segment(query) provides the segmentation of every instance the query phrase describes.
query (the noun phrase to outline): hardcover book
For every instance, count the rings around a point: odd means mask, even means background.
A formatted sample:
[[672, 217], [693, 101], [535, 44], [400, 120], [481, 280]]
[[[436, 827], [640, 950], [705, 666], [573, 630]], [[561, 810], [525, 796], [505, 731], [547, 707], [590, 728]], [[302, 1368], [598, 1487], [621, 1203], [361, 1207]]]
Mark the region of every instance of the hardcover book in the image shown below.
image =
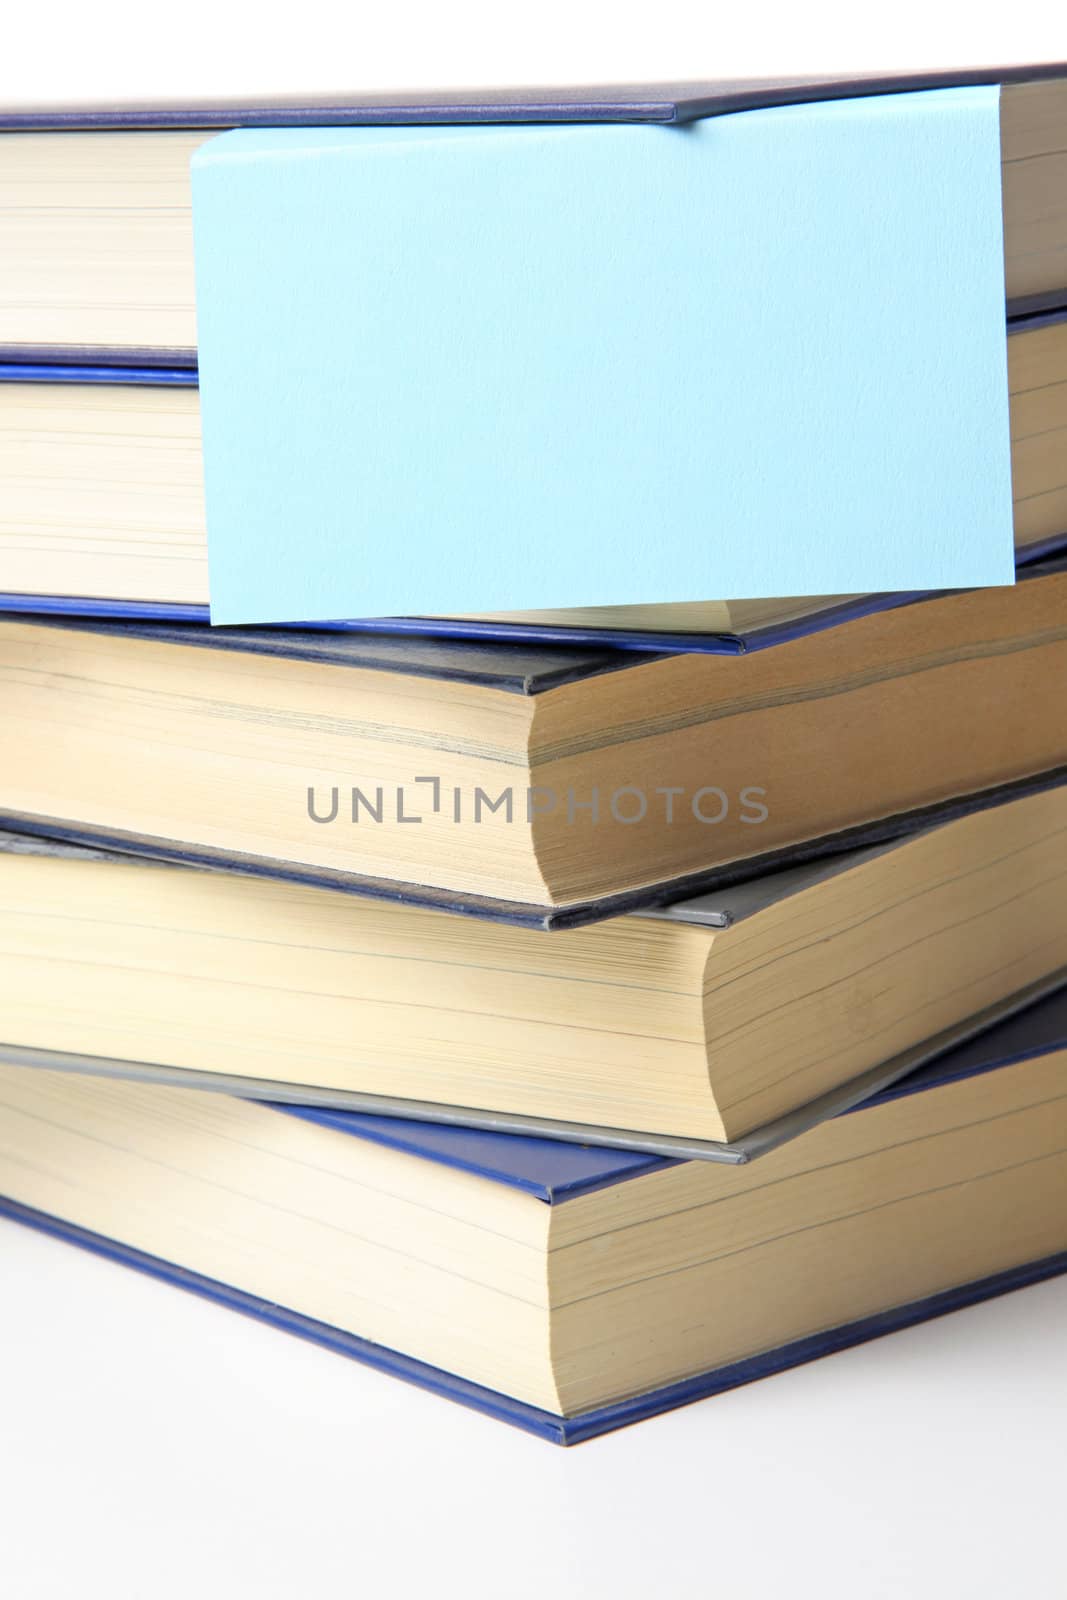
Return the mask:
[[185, 1090], [1, 1065], [0, 1190], [4, 1214], [565, 1445], [1067, 1270], [1067, 1006], [1061, 993], [748, 1166], [728, 1167], [322, 1110], [282, 1108]]
[[[554, 613], [747, 595], [755, 599], [1005, 583], [1011, 578], [1012, 489], [1001, 316], [1063, 305], [1066, 221], [1056, 195], [1067, 106], [1062, 69], [1017, 69], [911, 80], [704, 87], [702, 92], [540, 96], [539, 125], [524, 101], [322, 108], [225, 110], [179, 111], [169, 131], [142, 115], [85, 113], [11, 119], [0, 162], [11, 171], [10, 302], [0, 313], [0, 343], [16, 358], [189, 365], [196, 298], [213, 621], [255, 623], [548, 610], [547, 627], [589, 624]], [[1056, 521], [1047, 440], [1022, 453], [1043, 458], [1045, 473], [1019, 471], [1019, 543], [1032, 544], [1031, 522]], [[183, 577], [166, 546], [138, 533], [146, 563], [136, 578], [169, 604], [202, 604], [161, 592]], [[51, 571], [3, 588], [78, 598], [79, 574]], [[165, 516], [183, 522], [189, 497], [177, 494]], [[301, 372], [299, 407], [288, 396], [292, 373]], [[655, 124], [690, 121], [684, 138]], [[120, 601], [101, 563], [96, 580]]]
[[484, 915], [552, 926], [585, 921], [679, 896], [816, 852], [868, 843], [988, 798], [1067, 763], [1067, 739], [1060, 707], [1067, 684], [1067, 570], [1057, 561], [1030, 566], [1016, 586], [951, 595], [876, 613], [748, 656], [664, 655], [334, 634], [32, 617], [0, 616], [0, 666], [6, 718], [5, 826]]
[[884, 1083], [987, 1017], [1062, 981], [1067, 968], [1067, 788], [1060, 782], [888, 844], [829, 858], [659, 909], [552, 934], [273, 881], [113, 855], [19, 835], [0, 836], [0, 881], [7, 951], [0, 977], [0, 1054], [76, 1070], [227, 1087], [243, 1095], [396, 1110], [490, 1127], [538, 1128], [555, 1136], [741, 1159]]
[[47, 107], [0, 112], [0, 131], [20, 135], [0, 141], [0, 210], [7, 240], [0, 350], [7, 359], [98, 360], [194, 365], [196, 349], [190, 158], [205, 141], [224, 129], [499, 123], [620, 123], [668, 127], [744, 111], [973, 85], [999, 85], [1007, 293], [1013, 315], [1067, 302], [1067, 200], [1063, 183], [1064, 131], [1067, 127], [1067, 64], [1038, 64], [942, 73], [822, 77], [452, 95], [425, 93], [404, 99], [355, 95], [253, 102]]
[[[0, 364], [0, 408], [5, 492], [0, 509], [0, 603], [12, 609], [208, 621], [208, 545], [204, 498], [199, 396], [194, 369]], [[891, 593], [593, 607], [446, 617], [362, 619], [333, 625], [362, 630], [623, 647], [652, 651], [689, 650], [729, 653], [759, 649], [913, 597]], [[1067, 541], [1067, 492], [1062, 465], [1067, 449], [1067, 310], [1009, 322], [1008, 355], [1016, 561], [1031, 562]]]
[[1067, 1269], [1067, 734], [1061, 709], [1067, 684], [1067, 65], [950, 75], [236, 106], [81, 108], [0, 115], [0, 417], [6, 439], [0, 524], [0, 676], [7, 758], [0, 803], [0, 1212], [565, 1444]]

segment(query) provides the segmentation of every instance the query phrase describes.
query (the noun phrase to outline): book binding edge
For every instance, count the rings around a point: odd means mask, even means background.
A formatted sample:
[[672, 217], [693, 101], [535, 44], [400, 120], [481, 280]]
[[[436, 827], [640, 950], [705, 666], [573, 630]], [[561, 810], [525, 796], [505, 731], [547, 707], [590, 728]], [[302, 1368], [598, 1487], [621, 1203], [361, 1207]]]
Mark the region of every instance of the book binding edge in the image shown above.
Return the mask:
[[220, 1304], [556, 1444], [571, 1445], [931, 1319], [1067, 1273], [1067, 1251], [1014, 1267], [833, 1329], [810, 1335], [773, 1350], [571, 1417], [558, 1416], [411, 1357], [326, 1324], [1, 1196], [0, 1216]]
[[[852, 1111], [913, 1072], [1067, 986], [1067, 968], [1061, 968], [1012, 995], [743, 1136], [729, 1142], [634, 1132], [629, 1130], [371, 1094], [242, 1077], [218, 1072], [70, 1053], [0, 1042], [0, 1061], [34, 1070], [52, 1070], [214, 1092], [297, 1110], [312, 1108], [356, 1111], [367, 1114], [557, 1140], [564, 1143], [596, 1145], [662, 1157], [671, 1162], [697, 1160], [734, 1165], [747, 1164], [827, 1120]], [[1006, 1060], [995, 1059], [966, 1073], [970, 1076], [1009, 1064]]]

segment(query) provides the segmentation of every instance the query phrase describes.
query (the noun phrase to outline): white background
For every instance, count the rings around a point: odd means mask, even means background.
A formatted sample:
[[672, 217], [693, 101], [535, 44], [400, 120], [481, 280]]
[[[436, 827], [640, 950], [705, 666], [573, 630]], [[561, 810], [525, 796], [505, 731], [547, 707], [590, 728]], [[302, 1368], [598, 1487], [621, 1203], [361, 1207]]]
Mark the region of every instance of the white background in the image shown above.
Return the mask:
[[[564, 1452], [217, 1308], [9, 1224], [0, 1224], [0, 1591], [7, 1600], [168, 1600], [173, 1597], [463, 1594], [472, 1598], [707, 1595], [976, 1600], [1063, 1595], [1062, 1535], [1067, 1467], [1067, 1281], [1052, 1282]], [[338, 5], [180, 0], [162, 5], [22, 0], [5, 8], [0, 35], [0, 102], [174, 98], [281, 92], [648, 81], [765, 73], [903, 68], [1067, 58], [1067, 23], [1054, 5], [901, 3], [696, 5], [676, 0], [607, 3]]]
[[675, 80], [715, 77], [1059, 60], [1067, 57], [1067, 25], [1061, 5], [1034, 0], [898, 0], [876, 5], [847, 0], [737, 0], [727, 5], [708, 0], [518, 0], [419, 0], [336, 3], [329, 0], [174, 0], [166, 6], [134, 0], [8, 0], [0, 34], [0, 94], [4, 103], [64, 99], [148, 98], [279, 92]]
[[1061, 1600], [1067, 1446], [1067, 1278], [1052, 1281], [564, 1451], [201, 1300], [8, 1223], [0, 1223], [3, 1282], [0, 1481], [0, 1581], [6, 1600], [188, 1600], [461, 1595], [467, 1600], [669, 1600], [725, 1594], [732, 1600], [889, 1600]]

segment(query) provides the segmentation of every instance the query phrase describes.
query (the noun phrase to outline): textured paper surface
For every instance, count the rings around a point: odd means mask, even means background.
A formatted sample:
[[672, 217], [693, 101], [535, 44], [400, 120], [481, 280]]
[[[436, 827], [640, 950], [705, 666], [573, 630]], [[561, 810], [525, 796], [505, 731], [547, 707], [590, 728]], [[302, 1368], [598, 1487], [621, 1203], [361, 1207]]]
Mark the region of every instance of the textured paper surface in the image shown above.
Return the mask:
[[620, 125], [234, 130], [203, 145], [193, 162], [198, 310], [213, 621], [320, 621], [347, 615], [474, 611], [1009, 583], [1013, 574], [997, 88], [961, 88], [750, 111], [674, 128]]

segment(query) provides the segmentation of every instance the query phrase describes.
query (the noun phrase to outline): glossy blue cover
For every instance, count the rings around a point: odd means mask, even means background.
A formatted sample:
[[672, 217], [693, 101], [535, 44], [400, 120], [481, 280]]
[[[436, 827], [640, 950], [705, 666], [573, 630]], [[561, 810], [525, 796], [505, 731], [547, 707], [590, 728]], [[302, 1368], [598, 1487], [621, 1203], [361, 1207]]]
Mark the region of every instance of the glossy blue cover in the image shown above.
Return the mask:
[[802, 595], [1011, 582], [1012, 543], [997, 89], [974, 87], [757, 110], [693, 123], [684, 133], [636, 124], [237, 130], [205, 142], [191, 159], [212, 620], [225, 624], [683, 601], [706, 595]]
[[198, 384], [196, 368], [186, 366], [138, 365], [131, 361], [120, 364], [64, 361], [0, 361], [0, 382], [69, 385], [104, 385], [195, 388]]
[[558, 1140], [474, 1129], [465, 1127], [316, 1107], [278, 1104], [274, 1109], [302, 1120], [448, 1166], [533, 1195], [551, 1205], [633, 1178], [680, 1163], [657, 1156], [591, 1145], [570, 1144]]

